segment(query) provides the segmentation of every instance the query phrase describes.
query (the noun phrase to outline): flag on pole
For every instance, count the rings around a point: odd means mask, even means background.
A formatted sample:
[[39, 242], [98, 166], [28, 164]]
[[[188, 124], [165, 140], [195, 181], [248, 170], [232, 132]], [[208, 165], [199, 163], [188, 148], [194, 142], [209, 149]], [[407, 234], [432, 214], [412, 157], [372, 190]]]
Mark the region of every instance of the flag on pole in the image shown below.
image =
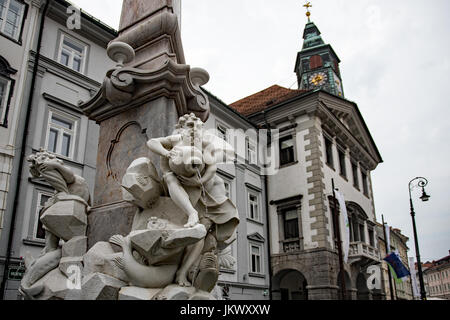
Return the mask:
[[335, 190], [335, 194], [339, 204], [340, 208], [339, 223], [342, 243], [343, 253], [344, 257], [343, 258], [345, 263], [347, 263], [348, 259], [350, 240], [350, 235], [348, 215], [346, 208], [345, 200], [343, 195], [336, 189]]
[[409, 257], [409, 266], [411, 273], [411, 283], [414, 297], [420, 298], [420, 294], [418, 288], [416, 275], [415, 268], [415, 261], [414, 257]]
[[399, 281], [404, 282], [408, 276], [410, 276], [410, 272], [409, 271], [402, 262], [397, 252], [392, 252], [386, 256], [383, 260], [385, 260], [386, 261], [393, 272], [392, 273], [397, 282]]

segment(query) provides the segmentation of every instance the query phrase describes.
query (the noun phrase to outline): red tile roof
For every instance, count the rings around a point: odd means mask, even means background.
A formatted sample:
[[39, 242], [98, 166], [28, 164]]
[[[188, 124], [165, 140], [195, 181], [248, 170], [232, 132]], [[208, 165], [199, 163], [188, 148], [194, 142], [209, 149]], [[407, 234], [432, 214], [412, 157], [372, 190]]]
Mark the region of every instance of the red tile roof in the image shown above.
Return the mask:
[[307, 92], [306, 90], [294, 90], [282, 87], [277, 85], [273, 85], [273, 86], [235, 102], [229, 105], [234, 109], [245, 116], [247, 116], [259, 112], [276, 104]]

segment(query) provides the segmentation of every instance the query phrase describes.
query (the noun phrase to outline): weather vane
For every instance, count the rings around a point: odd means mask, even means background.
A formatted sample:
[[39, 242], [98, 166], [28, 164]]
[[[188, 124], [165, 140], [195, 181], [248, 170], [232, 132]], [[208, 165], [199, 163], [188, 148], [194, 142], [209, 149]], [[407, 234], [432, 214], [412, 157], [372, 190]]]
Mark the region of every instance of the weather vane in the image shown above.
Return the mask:
[[311, 11], [310, 13], [309, 8], [311, 8], [312, 7], [311, 2], [307, 1], [305, 5], [303, 5], [306, 9], [307, 10], [306, 15], [308, 18], [308, 22], [310, 22]]

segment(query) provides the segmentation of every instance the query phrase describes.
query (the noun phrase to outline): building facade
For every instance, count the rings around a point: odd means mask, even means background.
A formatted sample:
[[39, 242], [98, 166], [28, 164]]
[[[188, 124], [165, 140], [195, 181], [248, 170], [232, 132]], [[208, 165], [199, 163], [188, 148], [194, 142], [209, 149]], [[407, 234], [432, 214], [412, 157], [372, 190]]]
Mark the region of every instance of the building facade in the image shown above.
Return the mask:
[[[271, 292], [273, 299], [342, 299], [342, 290], [346, 299], [377, 299], [381, 297], [381, 291], [370, 291], [367, 286], [367, 267], [380, 262], [375, 229], [375, 208], [370, 175], [382, 159], [356, 104], [343, 98], [343, 90], [340, 82], [340, 90], [335, 89], [340, 76], [339, 61], [331, 46], [324, 43], [316, 26], [310, 21], [305, 28], [303, 49], [298, 55], [295, 69], [299, 80], [299, 90], [291, 90], [276, 85], [236, 102], [231, 106], [246, 116], [259, 127], [274, 130], [270, 142], [271, 160], [275, 161], [276, 173], [268, 176], [267, 196], [269, 203], [269, 214], [272, 279]], [[332, 182], [344, 197], [349, 219], [350, 244], [348, 259], [344, 266], [344, 276], [339, 274], [340, 267], [336, 242], [337, 219], [335, 223]], [[336, 205], [336, 213], [342, 210]]]
[[429, 298], [434, 298], [450, 300], [450, 255], [449, 255], [436, 261], [431, 262], [428, 267], [423, 270], [424, 280], [428, 299]]
[[33, 1], [6, 0], [0, 2], [0, 119], [0, 237], [5, 225], [5, 213], [8, 202], [8, 195], [10, 191], [11, 177], [13, 170], [13, 160], [20, 152], [21, 139], [17, 135], [18, 120], [22, 105], [26, 100], [25, 90], [26, 72], [28, 65], [28, 53], [33, 45], [38, 14], [41, 4], [37, 1]]
[[[1, 256], [5, 257], [2, 261], [1, 272], [5, 275], [5, 299], [16, 299], [23, 269], [21, 257], [29, 253], [37, 257], [44, 246], [45, 234], [39, 219], [39, 211], [54, 191], [44, 180], [33, 178], [29, 173], [26, 157], [42, 149], [52, 152], [77, 174], [85, 178], [92, 192], [95, 181], [96, 158], [98, 139], [98, 126], [87, 118], [78, 107], [78, 102], [87, 100], [97, 91], [107, 70], [113, 67], [114, 63], [106, 56], [106, 45], [117, 36], [117, 32], [91, 16], [80, 12], [80, 28], [70, 28], [67, 22], [71, 15], [67, 12], [71, 4], [62, 0], [50, 1], [47, 6], [43, 0], [38, 7], [34, 2], [28, 6], [33, 9], [35, 25], [28, 30], [33, 44], [23, 52], [26, 63], [20, 74], [24, 79], [20, 109], [17, 122], [17, 132], [26, 134], [23, 158], [18, 154], [11, 163], [16, 170], [12, 173], [7, 201], [4, 229], [1, 235]], [[4, 273], [4, 262], [9, 255], [8, 268]], [[42, 36], [38, 35], [43, 15]], [[15, 191], [18, 187], [18, 197], [16, 202]], [[22, 174], [17, 170], [22, 165]], [[12, 240], [8, 239], [13, 229]], [[28, 113], [30, 122], [25, 121]]]
[[236, 206], [238, 210], [240, 221], [237, 232], [237, 238], [226, 252], [231, 257], [233, 263], [229, 263], [230, 258], [220, 257], [220, 275], [218, 284], [222, 289], [222, 298], [233, 300], [264, 300], [269, 299], [269, 268], [268, 237], [266, 203], [265, 178], [257, 160], [258, 152], [256, 139], [252, 141], [248, 139], [252, 132], [256, 132], [256, 127], [244, 117], [232, 109], [215, 96], [209, 94], [211, 113], [205, 124], [205, 129], [210, 130], [228, 142], [234, 147], [236, 155], [235, 163], [218, 165], [219, 175], [223, 178], [229, 197]]
[[[389, 252], [397, 252], [404, 266], [411, 272], [409, 265], [408, 251], [409, 249], [407, 245], [409, 238], [402, 234], [400, 229], [390, 228], [389, 238], [390, 240], [390, 245]], [[383, 291], [387, 300], [391, 300], [392, 298], [389, 279], [388, 263], [382, 259], [387, 256], [386, 247], [383, 228], [381, 224], [377, 224], [377, 230], [380, 253]], [[410, 276], [404, 281], [399, 280], [397, 281], [391, 272], [391, 281], [393, 292], [393, 296], [395, 300], [414, 300], [414, 295]]]

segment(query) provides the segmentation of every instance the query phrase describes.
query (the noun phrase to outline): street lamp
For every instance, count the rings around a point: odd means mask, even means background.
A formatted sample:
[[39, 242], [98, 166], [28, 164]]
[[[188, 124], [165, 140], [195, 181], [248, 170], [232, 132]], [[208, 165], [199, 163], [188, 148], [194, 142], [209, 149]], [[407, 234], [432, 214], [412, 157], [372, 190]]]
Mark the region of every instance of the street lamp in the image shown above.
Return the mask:
[[[409, 190], [410, 206], [410, 213], [412, 218], [415, 246], [418, 269], [420, 285], [420, 292], [422, 300], [426, 300], [426, 295], [423, 277], [421, 261], [420, 260], [420, 256], [418, 243], [416, 226], [415, 221], [415, 215], [411, 193], [412, 188], [416, 186], [422, 188], [422, 194], [420, 198], [423, 202], [428, 201], [430, 197], [425, 191], [425, 187], [428, 183], [427, 179], [421, 177], [417, 177], [410, 181], [408, 186]], [[417, 184], [411, 184], [417, 180]]]

